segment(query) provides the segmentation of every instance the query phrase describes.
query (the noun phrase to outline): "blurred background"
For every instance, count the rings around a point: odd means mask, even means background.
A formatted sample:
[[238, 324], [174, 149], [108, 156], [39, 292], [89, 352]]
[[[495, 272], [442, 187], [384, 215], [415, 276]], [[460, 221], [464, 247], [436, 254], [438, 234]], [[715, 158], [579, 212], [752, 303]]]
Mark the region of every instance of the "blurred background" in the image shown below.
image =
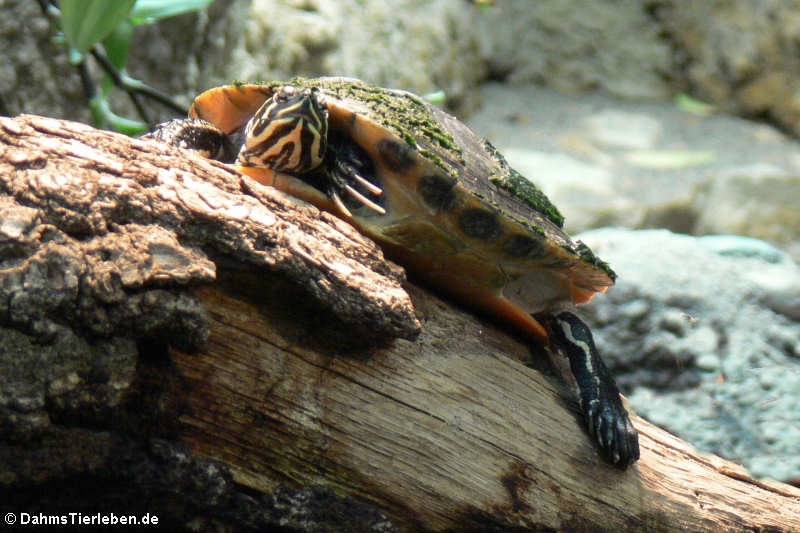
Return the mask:
[[[172, 96], [183, 108], [203, 89], [237, 80], [256, 81], [320, 75], [353, 76], [374, 84], [426, 94], [442, 92], [441, 104], [495, 144], [515, 168], [542, 187], [567, 218], [567, 230], [590, 245], [620, 275], [616, 286], [584, 308], [607, 360], [636, 412], [703, 449], [742, 463], [756, 475], [800, 484], [800, 144], [800, 2], [785, 0], [552, 0], [216, 0], [200, 10], [132, 27], [126, 70], [130, 76]], [[28, 113], [92, 122], [84, 81], [43, 2], [0, 0], [0, 112], [9, 115]], [[137, 111], [123, 90], [108, 90], [107, 104], [117, 115], [137, 118]], [[178, 116], [174, 109], [147, 101], [150, 123]], [[104, 74], [98, 63], [86, 60], [84, 73], [100, 81]]]

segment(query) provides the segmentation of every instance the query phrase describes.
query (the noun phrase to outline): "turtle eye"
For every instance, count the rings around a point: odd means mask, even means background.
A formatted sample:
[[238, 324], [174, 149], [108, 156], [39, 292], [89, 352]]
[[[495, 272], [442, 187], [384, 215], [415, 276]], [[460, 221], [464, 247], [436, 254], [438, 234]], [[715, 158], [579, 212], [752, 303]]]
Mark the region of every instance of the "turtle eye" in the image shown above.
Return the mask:
[[310, 89], [309, 97], [312, 101], [316, 103], [316, 105], [322, 107], [326, 105], [323, 93], [316, 87]]
[[295, 87], [291, 86], [284, 86], [277, 92], [276, 92], [273, 98], [276, 103], [284, 103], [295, 97], [297, 95], [297, 91]]

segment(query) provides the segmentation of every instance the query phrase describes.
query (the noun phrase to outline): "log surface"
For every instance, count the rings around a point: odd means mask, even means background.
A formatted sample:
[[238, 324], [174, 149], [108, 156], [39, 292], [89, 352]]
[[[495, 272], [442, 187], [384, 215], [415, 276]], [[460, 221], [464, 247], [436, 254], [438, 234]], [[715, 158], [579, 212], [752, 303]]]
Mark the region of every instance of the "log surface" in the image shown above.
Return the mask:
[[[600, 460], [560, 384], [524, 364], [531, 351], [520, 339], [408, 282], [374, 245], [342, 222], [184, 151], [42, 117], [0, 119], [0, 326], [22, 348], [0, 353], [0, 384], [7, 393], [0, 401], [2, 481], [6, 488], [40, 479], [66, 479], [102, 469], [114, 452], [105, 435], [115, 435], [114, 416], [137, 396], [149, 418], [169, 421], [144, 433], [188, 446], [194, 457], [209, 460], [232, 472], [231, 490], [270, 494], [284, 487], [332, 487], [335, 494], [376, 507], [403, 530], [438, 531], [544, 530], [569, 531], [800, 531], [800, 489], [753, 479], [735, 464], [696, 452], [690, 445], [634, 416], [641, 443], [641, 460], [623, 473]], [[73, 443], [96, 443], [79, 464], [65, 465], [48, 436], [68, 430]], [[169, 361], [156, 364], [143, 351], [155, 344], [171, 347], [158, 352]], [[148, 401], [150, 379], [170, 401]]]

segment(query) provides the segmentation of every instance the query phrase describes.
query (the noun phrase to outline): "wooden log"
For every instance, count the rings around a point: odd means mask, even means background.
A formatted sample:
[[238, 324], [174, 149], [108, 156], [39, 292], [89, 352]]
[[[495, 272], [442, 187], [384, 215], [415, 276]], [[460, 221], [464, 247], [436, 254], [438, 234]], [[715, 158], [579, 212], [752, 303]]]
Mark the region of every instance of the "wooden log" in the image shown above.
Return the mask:
[[[231, 470], [235, 483], [251, 492], [270, 493], [282, 485], [301, 487], [328, 486], [350, 499], [374, 504], [404, 529], [418, 531], [788, 531], [800, 531], [800, 490], [787, 485], [755, 480], [735, 464], [697, 452], [690, 445], [634, 416], [643, 456], [624, 473], [605, 464], [596, 453], [561, 385], [524, 364], [531, 352], [525, 342], [485, 318], [476, 317], [408, 282], [371, 244], [342, 223], [191, 154], [67, 122], [24, 115], [15, 119], [0, 118], [0, 206], [15, 217], [0, 219], [0, 229], [21, 259], [0, 266], [6, 292], [51, 242], [40, 237], [45, 226], [59, 235], [59, 251], [67, 257], [87, 256], [74, 269], [79, 280], [100, 279], [106, 283], [83, 284], [85, 295], [63, 296], [54, 307], [40, 301], [36, 312], [0, 308], [3, 324], [35, 336], [47, 331], [47, 321], [70, 327], [84, 337], [108, 335], [145, 336], [169, 344], [176, 331], [127, 324], [115, 310], [143, 291], [179, 287], [205, 310], [191, 316], [204, 324], [168, 349], [169, 365], [158, 367], [172, 396], [170, 438], [189, 446], [196, 457], [215, 459]], [[109, 322], [87, 326], [81, 320], [100, 316], [86, 310], [102, 302]], [[119, 256], [94, 255], [100, 239]]]

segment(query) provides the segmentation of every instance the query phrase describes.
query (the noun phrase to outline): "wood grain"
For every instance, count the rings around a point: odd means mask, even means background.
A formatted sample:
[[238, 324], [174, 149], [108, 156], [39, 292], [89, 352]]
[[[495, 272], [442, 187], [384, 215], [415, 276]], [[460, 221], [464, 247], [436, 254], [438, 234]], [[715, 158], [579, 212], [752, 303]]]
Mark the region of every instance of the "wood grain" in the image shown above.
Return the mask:
[[192, 356], [176, 352], [173, 358], [187, 383], [189, 412], [180, 419], [181, 433], [197, 452], [233, 465], [236, 480], [257, 490], [271, 490], [277, 482], [333, 485], [343, 493], [375, 503], [412, 529], [440, 531], [493, 524], [570, 531], [800, 531], [800, 490], [783, 484], [758, 482], [733, 463], [697, 453], [690, 445], [636, 417], [634, 421], [641, 434], [642, 459], [624, 473], [602, 462], [564, 398], [563, 388], [523, 364], [529, 349], [513, 338], [415, 287], [411, 291], [424, 327], [417, 341], [396, 340], [386, 347], [349, 350], [319, 343], [313, 328], [298, 323], [286, 334], [282, 306], [242, 299], [208, 288], [197, 293], [212, 311], [211, 337], [203, 353]]

